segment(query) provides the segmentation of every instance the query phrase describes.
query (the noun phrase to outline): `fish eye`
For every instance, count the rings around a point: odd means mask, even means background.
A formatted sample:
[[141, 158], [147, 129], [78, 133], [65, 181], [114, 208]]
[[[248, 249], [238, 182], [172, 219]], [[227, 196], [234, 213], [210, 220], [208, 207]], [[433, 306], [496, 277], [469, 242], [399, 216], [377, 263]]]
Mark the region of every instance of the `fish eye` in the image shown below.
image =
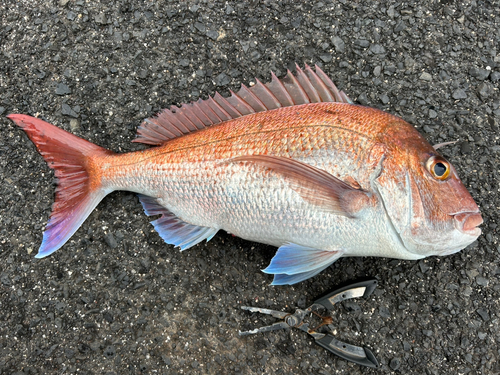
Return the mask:
[[447, 170], [447, 168], [443, 163], [439, 162], [434, 165], [434, 174], [439, 177], [440, 177], [444, 176]]
[[426, 164], [427, 169], [434, 178], [443, 181], [447, 179], [450, 174], [450, 166], [448, 162], [444, 158], [437, 156], [431, 156], [428, 160]]

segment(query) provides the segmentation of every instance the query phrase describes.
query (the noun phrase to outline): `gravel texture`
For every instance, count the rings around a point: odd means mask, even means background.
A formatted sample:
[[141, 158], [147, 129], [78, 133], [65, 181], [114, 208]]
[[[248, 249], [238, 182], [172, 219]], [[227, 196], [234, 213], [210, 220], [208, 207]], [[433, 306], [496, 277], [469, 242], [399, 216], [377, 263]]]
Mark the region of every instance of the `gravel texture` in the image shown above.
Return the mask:
[[[498, 240], [500, 126], [500, 12], [496, 1], [283, 1], [166, 1], [0, 0], [0, 189], [0, 374], [126, 374], [153, 373], [236, 374], [500, 374], [500, 248]], [[218, 90], [224, 95], [255, 78], [268, 81], [272, 69], [279, 77], [296, 62], [320, 65], [354, 101], [399, 115], [419, 128], [431, 143], [460, 140], [444, 149], [484, 214], [483, 235], [468, 248], [452, 256], [414, 261], [368, 258], [341, 259], [317, 277], [294, 286], [270, 287], [271, 277], [259, 271], [268, 264], [276, 249], [220, 233], [212, 240], [182, 254], [163, 243], [153, 229], [134, 194], [115, 192], [103, 201], [63, 249], [42, 260], [34, 259], [55, 193], [53, 174], [24, 134], [3, 116], [14, 112], [37, 115], [77, 135], [115, 151], [133, 151], [143, 146], [130, 143], [141, 120], [169, 105], [204, 98]], [[359, 367], [326, 352], [301, 331], [280, 331], [240, 338], [237, 332], [273, 321], [239, 310], [243, 304], [293, 311], [296, 306], [305, 306], [340, 283], [365, 276], [377, 277], [380, 285], [370, 299], [337, 307], [334, 317], [338, 339], [372, 348], [381, 365], [378, 370]]]

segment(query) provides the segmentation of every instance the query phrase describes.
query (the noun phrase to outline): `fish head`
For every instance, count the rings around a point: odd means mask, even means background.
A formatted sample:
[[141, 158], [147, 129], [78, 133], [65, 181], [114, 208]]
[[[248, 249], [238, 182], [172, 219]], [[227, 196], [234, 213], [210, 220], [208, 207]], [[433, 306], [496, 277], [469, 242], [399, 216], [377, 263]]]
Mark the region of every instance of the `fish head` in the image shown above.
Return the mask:
[[454, 167], [441, 155], [410, 125], [401, 119], [387, 128], [383, 135], [386, 151], [375, 185], [380, 194], [388, 216], [406, 250], [418, 257], [433, 255], [448, 255], [461, 250], [476, 240], [481, 233], [479, 226], [483, 221], [478, 206], [459, 178]]

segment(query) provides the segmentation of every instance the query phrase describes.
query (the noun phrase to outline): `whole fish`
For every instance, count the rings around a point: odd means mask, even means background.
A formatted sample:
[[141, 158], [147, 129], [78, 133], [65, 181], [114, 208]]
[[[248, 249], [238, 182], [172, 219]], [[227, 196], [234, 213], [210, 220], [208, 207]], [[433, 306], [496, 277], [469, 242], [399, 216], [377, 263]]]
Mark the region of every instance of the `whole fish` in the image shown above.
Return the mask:
[[250, 88], [243, 85], [239, 92], [225, 99], [217, 93], [213, 98], [164, 110], [141, 124], [135, 141], [158, 146], [141, 151], [117, 154], [86, 141], [37, 118], [18, 114], [7, 116], [26, 132], [54, 172], [58, 182], [55, 200], [37, 257], [47, 256], [63, 246], [104, 197], [115, 190], [125, 190], [137, 193], [147, 215], [162, 215], [152, 223], [164, 241], [184, 250], [212, 237], [221, 229], [245, 239], [280, 247], [265, 272], [274, 275], [273, 285], [293, 284], [314, 276], [341, 257], [352, 256], [375, 256], [405, 259], [419, 259], [432, 255], [448, 255], [463, 249], [479, 237], [482, 220], [478, 207], [449, 162], [435, 150], [442, 145], [431, 146], [411, 125], [399, 118], [379, 110], [353, 104], [346, 94], [340, 91], [318, 66], [314, 71], [307, 65], [304, 70], [297, 66], [297, 74], [288, 73], [282, 81], [272, 74], [272, 79], [267, 85], [258, 81]]

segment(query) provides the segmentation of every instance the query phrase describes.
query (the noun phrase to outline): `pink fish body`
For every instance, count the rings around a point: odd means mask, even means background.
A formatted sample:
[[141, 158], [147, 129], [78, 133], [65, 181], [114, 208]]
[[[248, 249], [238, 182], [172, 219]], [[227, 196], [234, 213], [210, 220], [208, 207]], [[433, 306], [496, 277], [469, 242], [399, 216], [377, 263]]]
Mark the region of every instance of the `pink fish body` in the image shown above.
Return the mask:
[[79, 138], [39, 119], [17, 114], [7, 116], [25, 130], [58, 178], [55, 204], [37, 257], [43, 257], [59, 249], [74, 233], [104, 196], [116, 190], [137, 192], [147, 215], [162, 215], [152, 223], [164, 241], [184, 250], [212, 237], [221, 229], [248, 240], [274, 245], [279, 249], [265, 272], [275, 274], [273, 284], [292, 284], [314, 276], [342, 256], [377, 256], [404, 259], [419, 259], [432, 255], [447, 255], [463, 249], [480, 235], [482, 219], [477, 206], [450, 164], [410, 125], [399, 118], [375, 109], [354, 105], [317, 66], [315, 72], [307, 66], [304, 71], [297, 67], [297, 77], [289, 73], [282, 82], [273, 75], [273, 80], [265, 85], [258, 81], [252, 88], [244, 87], [229, 98], [216, 97], [163, 111], [156, 117], [145, 120], [139, 129], [137, 141], [158, 146], [146, 150], [123, 154], [116, 154]]

